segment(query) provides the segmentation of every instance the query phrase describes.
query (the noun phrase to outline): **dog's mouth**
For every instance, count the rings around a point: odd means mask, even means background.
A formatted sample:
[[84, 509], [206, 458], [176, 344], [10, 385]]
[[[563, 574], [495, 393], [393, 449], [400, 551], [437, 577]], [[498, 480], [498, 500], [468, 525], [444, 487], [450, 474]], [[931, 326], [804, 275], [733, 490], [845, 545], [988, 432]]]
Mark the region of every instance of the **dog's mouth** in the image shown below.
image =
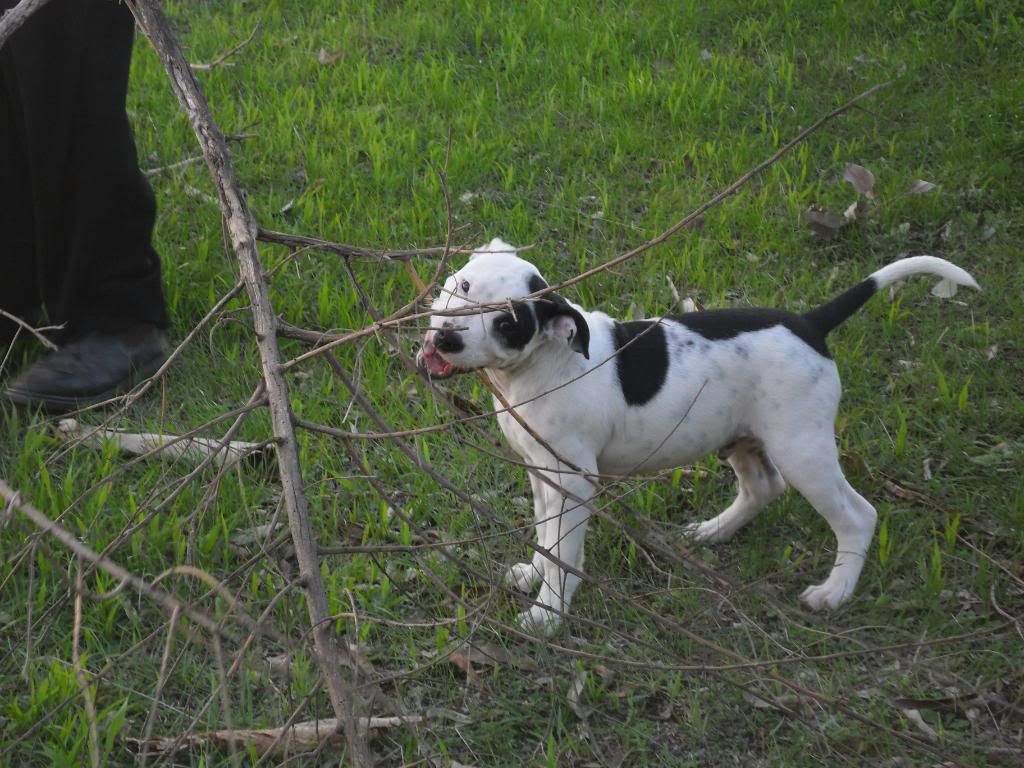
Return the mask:
[[440, 380], [449, 378], [457, 374], [466, 373], [469, 369], [459, 368], [441, 356], [434, 344], [428, 341], [424, 343], [417, 355], [416, 362], [420, 370], [426, 372], [431, 379]]

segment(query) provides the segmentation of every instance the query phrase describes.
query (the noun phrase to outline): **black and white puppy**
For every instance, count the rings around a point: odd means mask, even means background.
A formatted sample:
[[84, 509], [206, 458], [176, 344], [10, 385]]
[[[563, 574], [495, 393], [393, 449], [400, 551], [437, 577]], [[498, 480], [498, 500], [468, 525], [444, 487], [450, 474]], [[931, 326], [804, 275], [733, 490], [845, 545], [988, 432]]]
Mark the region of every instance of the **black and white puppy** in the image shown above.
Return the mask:
[[601, 312], [590, 312], [551, 293], [535, 301], [521, 299], [548, 286], [534, 265], [516, 256], [514, 248], [497, 238], [472, 255], [467, 265], [448, 278], [434, 305], [430, 325], [417, 359], [422, 370], [435, 379], [482, 367], [543, 445], [494, 399], [501, 430], [531, 471], [538, 548], [530, 562], [513, 565], [507, 581], [526, 593], [541, 583], [535, 605], [519, 617], [523, 627], [550, 632], [557, 627], [578, 585], [584, 557], [584, 539], [597, 473], [619, 475], [676, 467], [716, 451], [726, 456], [738, 479], [738, 496], [728, 508], [708, 521], [690, 526], [693, 538], [708, 542], [726, 541], [791, 484], [830, 524], [837, 539], [837, 559], [825, 582], [808, 587], [800, 597], [812, 609], [834, 608], [852, 596], [877, 522], [875, 509], [843, 477], [833, 432], [842, 388], [825, 338], [879, 290], [910, 275], [926, 272], [955, 284], [978, 288], [973, 278], [961, 268], [937, 257], [919, 256], [895, 261], [830, 301], [802, 314], [773, 309], [721, 309], [622, 323]]

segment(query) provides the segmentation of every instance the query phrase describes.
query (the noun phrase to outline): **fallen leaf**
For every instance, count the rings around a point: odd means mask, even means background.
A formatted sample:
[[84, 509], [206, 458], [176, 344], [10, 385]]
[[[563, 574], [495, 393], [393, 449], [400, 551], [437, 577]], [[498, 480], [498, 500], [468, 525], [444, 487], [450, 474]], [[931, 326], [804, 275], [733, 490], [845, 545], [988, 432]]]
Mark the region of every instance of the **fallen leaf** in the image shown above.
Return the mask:
[[475, 669], [470, 658], [467, 654], [460, 651], [456, 651], [448, 656], [447, 660], [465, 673], [468, 683], [479, 690], [483, 690], [484, 686]]
[[816, 206], [811, 206], [808, 210], [802, 213], [801, 218], [811, 229], [815, 237], [826, 240], [834, 238], [845, 223], [844, 218], [826, 209]]
[[337, 63], [343, 56], [343, 51], [337, 51], [329, 52], [326, 48], [322, 47], [318, 50], [317, 59], [318, 63], [322, 65], [332, 65]]
[[843, 218], [849, 223], [856, 222], [859, 203], [859, 200], [855, 200], [843, 213]]
[[860, 165], [852, 164], [847, 164], [843, 174], [843, 178], [852, 185], [858, 194], [863, 195], [869, 199], [873, 198], [873, 189], [875, 182], [875, 177], [870, 171]]
[[956, 283], [950, 280], [942, 279], [931, 288], [931, 294], [939, 298], [949, 299], [955, 296], [958, 291], [958, 287]]
[[581, 696], [584, 689], [587, 677], [587, 671], [578, 668], [574, 676], [567, 695], [567, 699], [572, 709], [580, 719], [585, 721], [589, 714], [589, 710], [580, 703]]
[[924, 194], [937, 188], [938, 185], [925, 180], [918, 179], [913, 181], [910, 190], [911, 194]]
[[236, 531], [229, 536], [229, 543], [239, 547], [243, 547], [255, 544], [262, 544], [270, 536], [278, 530], [284, 527], [282, 523], [268, 523], [250, 528], [242, 529]]
[[932, 727], [925, 722], [918, 709], [913, 708], [901, 709], [905, 717], [922, 733], [932, 742], [938, 741], [938, 734]]

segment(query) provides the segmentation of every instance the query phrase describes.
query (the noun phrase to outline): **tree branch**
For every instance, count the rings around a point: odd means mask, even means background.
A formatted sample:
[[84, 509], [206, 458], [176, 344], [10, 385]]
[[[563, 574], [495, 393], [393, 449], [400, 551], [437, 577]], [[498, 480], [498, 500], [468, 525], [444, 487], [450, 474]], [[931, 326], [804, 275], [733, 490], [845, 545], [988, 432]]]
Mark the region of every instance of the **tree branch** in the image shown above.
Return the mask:
[[258, 225], [248, 209], [232, 164], [224, 136], [214, 121], [207, 102], [158, 3], [153, 0], [129, 0], [129, 5], [141, 27], [162, 60], [179, 103], [191, 122], [217, 190], [225, 233], [235, 254], [250, 301], [254, 328], [261, 359], [276, 447], [281, 484], [300, 573], [304, 587], [318, 661], [338, 723], [343, 724], [351, 761], [359, 768], [372, 765], [368, 747], [355, 724], [354, 693], [344, 682], [334, 660], [341, 651], [331, 628], [324, 620], [330, 613], [321, 577], [316, 542], [309, 519], [308, 501], [305, 493], [287, 386], [282, 370], [276, 331], [276, 322], [256, 244]]

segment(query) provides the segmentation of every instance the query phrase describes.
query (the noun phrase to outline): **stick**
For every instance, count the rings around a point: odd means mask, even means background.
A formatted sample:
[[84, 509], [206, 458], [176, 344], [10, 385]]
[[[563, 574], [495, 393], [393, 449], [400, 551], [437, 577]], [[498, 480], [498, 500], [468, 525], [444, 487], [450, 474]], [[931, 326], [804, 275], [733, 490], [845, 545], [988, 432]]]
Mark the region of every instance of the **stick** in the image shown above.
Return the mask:
[[193, 71], [209, 71], [224, 63], [227, 59], [236, 54], [251, 43], [255, 37], [259, 29], [259, 24], [257, 23], [247, 38], [226, 51], [209, 63], [194, 63], [190, 65]]
[[21, 0], [17, 5], [9, 10], [0, 17], [0, 49], [9, 37], [32, 15], [50, 0]]
[[276, 321], [256, 246], [257, 225], [246, 204], [236, 177], [224, 137], [213, 119], [205, 98], [158, 3], [153, 0], [130, 0], [128, 5], [163, 62], [180, 105], [189, 117], [217, 189], [225, 233], [235, 254], [250, 301], [254, 328], [261, 359], [277, 453], [279, 473], [300, 574], [304, 585], [318, 663], [326, 683], [332, 707], [339, 723], [343, 723], [351, 760], [357, 768], [367, 768], [372, 762], [366, 740], [359, 734], [355, 722], [354, 693], [345, 684], [334, 660], [341, 652], [331, 628], [324, 620], [330, 614], [321, 576], [316, 542], [311, 527], [287, 385], [282, 370], [276, 334]]
[[56, 326], [52, 326], [44, 329], [36, 328], [20, 318], [0, 308], [0, 316], [1, 316], [16, 324], [30, 333], [46, 348], [52, 351], [57, 351], [58, 347], [41, 333], [42, 330], [51, 330], [62, 329], [64, 325]]

